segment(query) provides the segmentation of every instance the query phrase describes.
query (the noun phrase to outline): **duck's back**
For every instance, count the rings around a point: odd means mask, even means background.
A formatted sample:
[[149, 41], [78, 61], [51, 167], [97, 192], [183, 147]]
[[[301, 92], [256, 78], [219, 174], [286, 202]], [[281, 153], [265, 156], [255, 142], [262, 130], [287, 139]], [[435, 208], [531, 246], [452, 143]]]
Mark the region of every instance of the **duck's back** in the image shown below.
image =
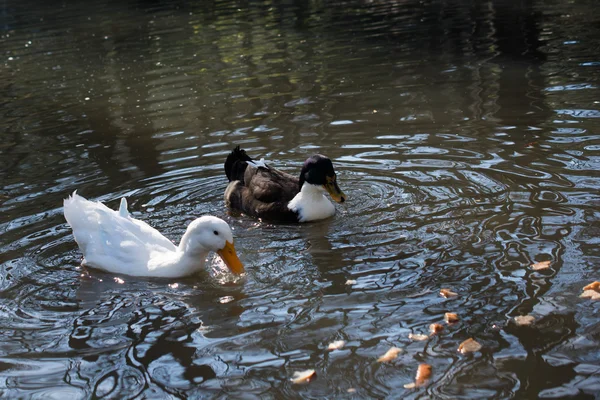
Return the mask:
[[256, 168], [249, 166], [246, 171], [245, 178], [246, 186], [251, 190], [253, 197], [265, 203], [280, 202], [289, 203], [299, 192], [299, 185], [298, 178], [286, 173], [273, 168], [266, 168], [262, 167]]
[[67, 221], [72, 228], [74, 236], [84, 256], [84, 264], [112, 272], [133, 275], [141, 275], [147, 272], [149, 259], [155, 254], [176, 251], [176, 246], [156, 230], [143, 222], [130, 217], [124, 205], [119, 212], [110, 209], [101, 203], [89, 201], [74, 193], [73, 195], [64, 201], [64, 214]]
[[252, 160], [238, 145], [228, 156], [225, 162], [225, 172], [230, 182], [225, 192], [225, 202], [229, 208], [243, 212], [249, 215], [267, 220], [285, 222], [298, 222], [298, 214], [288, 208], [288, 204], [299, 192], [299, 179], [291, 175], [266, 165], [263, 160], [257, 161]]
[[228, 207], [241, 211], [249, 215], [267, 220], [285, 222], [298, 222], [298, 214], [288, 209], [288, 204], [298, 192], [298, 179], [281, 171], [271, 168], [248, 166], [245, 171], [243, 180], [231, 181], [225, 192], [225, 200]]

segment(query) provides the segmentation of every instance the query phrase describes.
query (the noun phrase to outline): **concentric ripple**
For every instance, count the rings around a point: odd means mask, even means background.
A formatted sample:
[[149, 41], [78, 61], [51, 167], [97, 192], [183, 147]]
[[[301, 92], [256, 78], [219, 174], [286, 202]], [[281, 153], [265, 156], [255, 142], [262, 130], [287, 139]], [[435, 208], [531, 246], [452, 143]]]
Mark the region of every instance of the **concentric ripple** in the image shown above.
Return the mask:
[[[2, 8], [2, 133], [0, 165], [0, 391], [7, 398], [443, 398], [447, 399], [597, 397], [599, 369], [597, 302], [579, 297], [583, 286], [598, 279], [600, 160], [598, 77], [598, 15], [591, 1], [529, 2], [352, 1], [271, 3], [106, 1], [61, 4], [7, 0]], [[127, 196], [132, 215], [147, 222], [178, 243], [189, 221], [208, 213], [225, 219], [233, 229], [236, 249], [248, 273], [233, 279], [217, 256], [209, 255], [206, 272], [190, 278], [155, 280], [108, 274], [80, 267], [81, 253], [62, 214], [62, 201], [74, 191], [114, 208]], [[341, 187], [349, 197], [332, 219], [301, 225], [267, 223], [225, 209], [223, 160], [235, 145], [294, 175], [308, 155], [319, 152], [332, 158]], [[414, 390], [406, 389], [421, 362], [432, 365], [431, 382]], [[294, 372], [314, 368], [317, 377], [305, 385], [291, 382]], [[469, 356], [457, 352], [458, 345], [471, 337], [483, 347]], [[387, 364], [376, 361], [392, 346], [403, 349], [399, 356]], [[434, 322], [444, 329], [420, 342], [408, 334], [427, 335]], [[514, 316], [533, 316], [531, 326], [517, 326]], [[344, 340], [342, 349], [328, 350], [329, 342]], [[457, 323], [445, 323], [447, 312], [458, 314]], [[456, 297], [441, 297], [442, 287], [457, 293]]]

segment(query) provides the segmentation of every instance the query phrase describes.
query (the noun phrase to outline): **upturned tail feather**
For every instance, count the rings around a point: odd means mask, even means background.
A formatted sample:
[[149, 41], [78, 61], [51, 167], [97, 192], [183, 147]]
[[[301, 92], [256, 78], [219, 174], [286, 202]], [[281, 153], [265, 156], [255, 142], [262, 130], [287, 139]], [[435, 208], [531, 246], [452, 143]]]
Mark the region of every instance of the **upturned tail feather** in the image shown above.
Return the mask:
[[227, 157], [224, 166], [226, 175], [229, 181], [234, 181], [238, 180], [244, 182], [244, 174], [250, 160], [251, 163], [252, 159], [246, 154], [245, 150], [240, 149], [239, 145], [234, 148], [234, 149]]
[[119, 210], [119, 214], [121, 217], [128, 218], [129, 216], [127, 200], [124, 196], [121, 200]]

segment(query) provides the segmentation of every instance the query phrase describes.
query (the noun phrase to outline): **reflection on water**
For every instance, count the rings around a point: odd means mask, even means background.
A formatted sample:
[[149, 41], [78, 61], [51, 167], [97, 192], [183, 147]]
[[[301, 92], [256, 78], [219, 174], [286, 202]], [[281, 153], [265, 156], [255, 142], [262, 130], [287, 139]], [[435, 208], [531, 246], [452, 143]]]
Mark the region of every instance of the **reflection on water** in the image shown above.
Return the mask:
[[[599, 130], [598, 18], [593, 1], [489, 1], [257, 2], [105, 1], [76, 4], [27, 0], [0, 4], [2, 64], [0, 71], [4, 126], [0, 148], [0, 329], [5, 339], [0, 354], [0, 393], [8, 398], [327, 397], [386, 398], [518, 398], [597, 397], [600, 373], [598, 303], [578, 298], [583, 286], [598, 278]], [[131, 212], [178, 241], [189, 221], [206, 212], [223, 218], [233, 227], [239, 253], [248, 270], [246, 278], [231, 282], [214, 261], [207, 274], [186, 280], [149, 280], [118, 277], [79, 267], [80, 255], [62, 215], [62, 199], [74, 190], [116, 208], [120, 196], [129, 195]], [[331, 220], [300, 226], [266, 224], [225, 211], [222, 197], [226, 184], [222, 166], [226, 154], [237, 144], [295, 175], [306, 156], [320, 151], [334, 160], [340, 185], [350, 199]], [[445, 312], [457, 312], [461, 321], [423, 342], [410, 341], [408, 333], [426, 333], [430, 324], [443, 322]], [[434, 366], [430, 385], [413, 391], [404, 388], [422, 361]], [[463, 357], [455, 349], [470, 336], [485, 346], [479, 354]], [[314, 368], [318, 377], [308, 385], [291, 384], [292, 372]], [[374, 361], [393, 345], [405, 350], [395, 362], [383, 365]], [[532, 326], [516, 326], [511, 318], [531, 314], [537, 319]], [[549, 270], [533, 271], [530, 264], [551, 260]], [[460, 293], [449, 300], [438, 295], [441, 287]], [[327, 351], [333, 340], [346, 340], [343, 350]]]

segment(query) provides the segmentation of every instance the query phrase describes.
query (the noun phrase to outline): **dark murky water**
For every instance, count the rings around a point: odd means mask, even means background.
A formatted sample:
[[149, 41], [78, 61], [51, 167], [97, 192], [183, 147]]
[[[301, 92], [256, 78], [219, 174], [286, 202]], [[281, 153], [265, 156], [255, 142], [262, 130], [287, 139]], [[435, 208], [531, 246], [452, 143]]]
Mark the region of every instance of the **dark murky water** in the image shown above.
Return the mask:
[[[583, 286], [599, 278], [600, 188], [600, 18], [595, 1], [335, 1], [313, 2], [151, 1], [43, 2], [6, 0], [0, 4], [1, 39], [0, 250], [0, 393], [6, 398], [415, 398], [600, 398], [600, 302], [578, 298]], [[128, 195], [135, 214], [178, 241], [188, 221], [206, 212], [226, 219], [234, 229], [238, 251], [249, 272], [242, 281], [232, 282], [216, 268], [202, 278], [161, 281], [114, 276], [78, 267], [81, 255], [62, 216], [62, 199], [74, 190], [117, 207], [119, 196]], [[351, 200], [331, 220], [302, 226], [272, 225], [226, 214], [222, 197], [226, 182], [221, 166], [227, 153], [236, 144], [294, 174], [307, 156], [318, 151], [334, 159], [341, 185]], [[428, 341], [411, 342], [408, 333], [424, 333], [448, 311], [459, 313], [461, 321]], [[434, 366], [430, 385], [413, 391], [404, 389], [422, 361]], [[485, 347], [473, 356], [459, 355], [457, 345], [472, 336]], [[292, 373], [314, 367], [318, 377], [307, 385], [291, 384]], [[405, 349], [391, 365], [375, 362], [391, 345]], [[529, 313], [537, 318], [532, 327], [516, 327], [510, 319]], [[449, 288], [461, 294], [455, 299], [441, 298], [439, 288]], [[327, 352], [328, 342], [346, 340], [344, 350]], [[550, 260], [550, 269], [533, 272], [531, 263]]]

